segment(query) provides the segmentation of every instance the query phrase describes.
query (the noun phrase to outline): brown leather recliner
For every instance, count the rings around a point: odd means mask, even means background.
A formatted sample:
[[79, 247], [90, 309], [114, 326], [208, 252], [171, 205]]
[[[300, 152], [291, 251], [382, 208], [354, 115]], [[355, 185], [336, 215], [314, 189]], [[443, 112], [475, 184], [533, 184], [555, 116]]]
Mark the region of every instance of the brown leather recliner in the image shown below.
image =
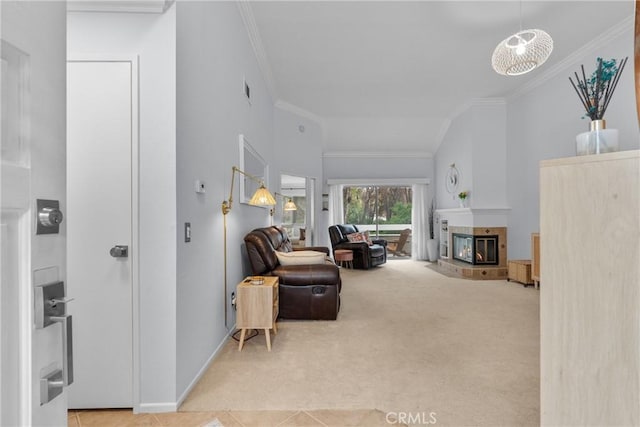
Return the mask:
[[246, 235], [244, 239], [252, 270], [254, 275], [279, 276], [279, 317], [286, 319], [336, 320], [340, 305], [341, 278], [338, 267], [332, 263], [309, 265], [294, 265], [284, 266], [280, 264], [275, 251], [290, 252], [294, 250], [310, 250], [319, 251], [329, 255], [329, 249], [325, 247], [315, 247], [293, 248], [286, 231], [281, 227], [274, 226], [255, 229]]
[[368, 269], [372, 267], [386, 263], [387, 259], [387, 252], [386, 247], [388, 243], [384, 240], [372, 240], [372, 246], [365, 242], [349, 242], [347, 236], [349, 234], [354, 233], [359, 231], [357, 226], [349, 224], [342, 224], [340, 225], [334, 225], [329, 227], [329, 233], [334, 255], [336, 249], [348, 249], [353, 251], [353, 262], [354, 268], [361, 269]]

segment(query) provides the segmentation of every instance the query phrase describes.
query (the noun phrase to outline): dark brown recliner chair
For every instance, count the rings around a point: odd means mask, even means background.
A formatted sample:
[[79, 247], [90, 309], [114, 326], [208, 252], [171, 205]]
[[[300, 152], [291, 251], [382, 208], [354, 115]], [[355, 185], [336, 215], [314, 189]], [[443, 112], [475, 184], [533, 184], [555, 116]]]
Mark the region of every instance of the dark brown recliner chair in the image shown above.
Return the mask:
[[387, 242], [384, 240], [372, 240], [372, 246], [365, 242], [349, 242], [347, 236], [349, 234], [354, 233], [359, 231], [356, 225], [345, 224], [343, 225], [334, 225], [329, 227], [330, 238], [334, 254], [336, 249], [348, 249], [353, 251], [353, 262], [354, 268], [363, 269], [368, 269], [372, 267], [386, 263], [387, 257], [387, 252], [386, 248]]
[[319, 251], [329, 255], [329, 249], [325, 247], [315, 247], [293, 248], [286, 231], [281, 227], [274, 226], [255, 229], [246, 235], [244, 239], [253, 274], [258, 275], [279, 276], [279, 317], [287, 319], [336, 320], [340, 305], [341, 280], [338, 267], [332, 263], [309, 265], [292, 265], [284, 266], [280, 264], [275, 251], [290, 252], [294, 250], [310, 250]]

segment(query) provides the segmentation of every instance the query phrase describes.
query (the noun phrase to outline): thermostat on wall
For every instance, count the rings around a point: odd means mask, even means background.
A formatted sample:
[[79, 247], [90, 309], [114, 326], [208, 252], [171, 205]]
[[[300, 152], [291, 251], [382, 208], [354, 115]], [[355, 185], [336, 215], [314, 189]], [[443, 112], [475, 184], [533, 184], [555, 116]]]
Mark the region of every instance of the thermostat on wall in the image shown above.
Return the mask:
[[196, 194], [197, 193], [204, 193], [206, 192], [205, 187], [205, 182], [200, 180], [196, 180], [194, 185]]

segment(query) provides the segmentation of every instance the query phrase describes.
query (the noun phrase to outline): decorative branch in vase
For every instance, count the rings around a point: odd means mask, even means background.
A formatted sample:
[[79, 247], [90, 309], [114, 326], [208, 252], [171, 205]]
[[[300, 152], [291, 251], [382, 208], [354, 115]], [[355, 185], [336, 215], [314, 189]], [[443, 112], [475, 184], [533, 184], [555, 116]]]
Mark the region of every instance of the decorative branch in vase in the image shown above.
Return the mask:
[[602, 152], [617, 150], [617, 143], [618, 131], [614, 129], [607, 130], [604, 116], [628, 59], [627, 57], [618, 61], [614, 59], [606, 60], [597, 57], [597, 68], [587, 79], [583, 64], [581, 67], [581, 77], [574, 71], [575, 82], [569, 77], [571, 83], [578, 96], [585, 111], [585, 115], [581, 118], [589, 117], [591, 119], [590, 126], [590, 132], [586, 132], [577, 136], [577, 154], [598, 154]]

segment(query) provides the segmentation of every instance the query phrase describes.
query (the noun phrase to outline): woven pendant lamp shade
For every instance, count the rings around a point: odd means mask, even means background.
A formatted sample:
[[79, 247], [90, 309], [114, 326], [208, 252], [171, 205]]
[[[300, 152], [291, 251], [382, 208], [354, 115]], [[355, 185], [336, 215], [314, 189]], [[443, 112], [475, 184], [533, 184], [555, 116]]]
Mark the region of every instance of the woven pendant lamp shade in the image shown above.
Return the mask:
[[553, 49], [553, 39], [544, 31], [536, 29], [524, 30], [512, 35], [498, 44], [492, 56], [492, 65], [497, 74], [513, 76], [524, 74], [543, 64], [547, 60]]

